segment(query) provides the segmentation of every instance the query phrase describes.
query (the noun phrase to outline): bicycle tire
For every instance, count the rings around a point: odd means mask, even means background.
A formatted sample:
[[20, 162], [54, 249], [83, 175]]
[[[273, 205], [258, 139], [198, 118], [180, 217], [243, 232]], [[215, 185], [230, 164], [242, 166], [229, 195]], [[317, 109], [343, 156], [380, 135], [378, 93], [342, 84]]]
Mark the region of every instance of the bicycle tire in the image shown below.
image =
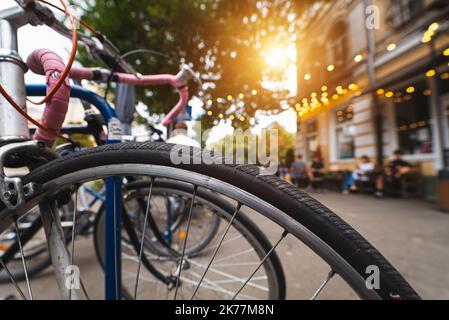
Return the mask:
[[[241, 225], [255, 240], [262, 248], [264, 255], [270, 250], [271, 246], [270, 242], [263, 233], [242, 211], [235, 218], [237, 223]], [[97, 257], [101, 266], [104, 266], [103, 252], [104, 230], [104, 211], [102, 211], [97, 214], [94, 224], [94, 228], [93, 239]], [[270, 256], [269, 261], [272, 264], [277, 284], [278, 293], [277, 298], [279, 300], [284, 300], [286, 296], [286, 289], [285, 278], [281, 262], [277, 254], [275, 253]], [[206, 201], [221, 209], [227, 213], [226, 219], [230, 219], [236, 208], [226, 201], [213, 194], [198, 189], [197, 199], [202, 199], [198, 202]], [[155, 180], [153, 187], [153, 192], [156, 193], [158, 188], [168, 192], [172, 191], [190, 192], [191, 188], [187, 185], [180, 182], [165, 180]], [[148, 183], [142, 182], [137, 182], [137, 187], [148, 186]], [[138, 243], [136, 247], [140, 247], [140, 243]]]
[[[23, 179], [25, 183], [34, 182], [43, 184], [72, 172], [104, 166], [114, 166], [118, 168], [124, 164], [134, 164], [138, 167], [144, 165], [165, 167], [211, 178], [233, 186], [237, 189], [245, 192], [276, 208], [290, 218], [298, 230], [293, 229], [293, 225], [288, 226], [292, 232], [306, 232], [316, 240], [321, 241], [340, 263], [344, 263], [341, 267], [326, 257], [328, 263], [333, 263], [335, 270], [362, 298], [399, 299], [420, 299], [420, 297], [396, 269], [365, 239], [361, 235], [329, 209], [302, 191], [275, 176], [260, 175], [260, 168], [254, 165], [232, 164], [197, 165], [203, 157], [213, 158], [214, 163], [227, 163], [222, 155], [216, 155], [194, 148], [190, 149], [190, 163], [184, 164], [173, 164], [170, 155], [174, 152], [181, 152], [184, 147], [163, 143], [147, 142], [149, 143], [127, 143], [105, 146], [80, 152], [69, 156], [63, 159], [58, 159], [32, 172]], [[366, 282], [360, 280], [365, 279], [367, 267], [375, 265], [380, 269], [380, 288], [366, 290]], [[361, 278], [348, 277], [348, 274], [357, 275]], [[320, 248], [314, 247], [314, 252]], [[348, 268], [347, 273], [343, 267]]]

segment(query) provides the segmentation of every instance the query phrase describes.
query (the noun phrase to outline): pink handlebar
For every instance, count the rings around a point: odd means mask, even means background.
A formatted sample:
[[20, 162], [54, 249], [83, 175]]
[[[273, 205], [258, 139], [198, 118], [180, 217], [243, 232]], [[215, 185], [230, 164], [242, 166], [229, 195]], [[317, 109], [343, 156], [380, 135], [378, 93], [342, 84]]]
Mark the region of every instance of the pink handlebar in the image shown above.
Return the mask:
[[[59, 132], [63, 125], [68, 109], [70, 97], [70, 84], [67, 78], [57, 92], [47, 103], [44, 110], [41, 123], [52, 131], [51, 133], [38, 127], [33, 139], [43, 141], [49, 145], [53, 144]], [[175, 119], [177, 115], [181, 113], [187, 104], [189, 99], [189, 94], [187, 86], [188, 77], [182, 72], [176, 76], [172, 75], [159, 75], [138, 77], [133, 75], [119, 73], [113, 74], [113, 81], [116, 82], [134, 85], [170, 85], [179, 90], [180, 99], [176, 105], [165, 118], [162, 123], [165, 126], [170, 125]], [[63, 60], [55, 53], [47, 49], [35, 50], [27, 59], [27, 65], [34, 73], [46, 76], [47, 92], [50, 92], [57, 83], [65, 68]], [[72, 68], [70, 75], [71, 78], [77, 80], [90, 80], [103, 81], [109, 77], [111, 73], [99, 70], [82, 68]]]
[[[67, 78], [64, 83], [52, 98], [47, 103], [44, 110], [41, 123], [54, 132], [48, 132], [38, 127], [33, 139], [43, 141], [49, 145], [53, 144], [57, 135], [62, 127], [67, 113], [70, 97], [70, 86], [69, 81]], [[27, 58], [27, 65], [34, 73], [46, 76], [47, 92], [50, 92], [57, 83], [65, 68], [65, 65], [62, 59], [55, 53], [46, 49], [39, 49], [41, 50], [36, 50]]]
[[166, 127], [167, 127], [172, 123], [173, 123], [177, 116], [184, 110], [187, 105], [189, 101], [189, 92], [187, 87], [185, 87], [180, 90], [179, 95], [180, 93], [180, 98], [177, 104], [169, 113], [164, 119], [161, 124], [165, 126]]
[[[169, 126], [184, 109], [189, 101], [189, 94], [187, 84], [182, 73], [176, 76], [167, 74], [159, 75], [154, 75], [138, 76], [120, 73], [114, 73], [112, 80], [115, 82], [133, 85], [145, 86], [160, 85], [170, 85], [179, 90], [180, 99], [174, 108], [169, 113], [161, 123], [165, 126]], [[106, 81], [110, 76], [110, 72], [98, 69], [80, 68], [71, 68], [70, 77], [75, 80]]]

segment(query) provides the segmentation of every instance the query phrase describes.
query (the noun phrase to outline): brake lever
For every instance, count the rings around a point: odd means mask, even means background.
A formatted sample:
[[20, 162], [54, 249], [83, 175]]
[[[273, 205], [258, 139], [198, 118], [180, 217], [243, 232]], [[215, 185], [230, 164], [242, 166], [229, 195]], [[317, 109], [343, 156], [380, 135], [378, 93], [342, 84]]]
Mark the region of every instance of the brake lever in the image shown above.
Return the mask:
[[[105, 36], [100, 33], [91, 38], [83, 34], [79, 33], [79, 42], [83, 44], [92, 54], [104, 62], [108, 67], [116, 72], [121, 72], [131, 74], [136, 74], [135, 69], [123, 59], [119, 51]], [[47, 7], [40, 4], [34, 0], [15, 0], [16, 3], [24, 10], [27, 21], [30, 25], [37, 26], [44, 25], [48, 26], [65, 37], [71, 38], [72, 32], [66, 28], [63, 24], [59, 22], [53, 12]]]
[[34, 26], [47, 25], [52, 25], [56, 21], [56, 17], [50, 9], [38, 3], [34, 0], [15, 0], [16, 3], [24, 10], [27, 21], [30, 25]]
[[123, 59], [120, 52], [111, 41], [108, 40], [107, 37], [100, 33], [93, 36], [92, 42], [89, 46], [89, 49], [93, 55], [97, 56], [101, 60], [111, 69], [116, 72], [120, 72], [124, 73], [137, 75], [137, 73], [132, 66]]

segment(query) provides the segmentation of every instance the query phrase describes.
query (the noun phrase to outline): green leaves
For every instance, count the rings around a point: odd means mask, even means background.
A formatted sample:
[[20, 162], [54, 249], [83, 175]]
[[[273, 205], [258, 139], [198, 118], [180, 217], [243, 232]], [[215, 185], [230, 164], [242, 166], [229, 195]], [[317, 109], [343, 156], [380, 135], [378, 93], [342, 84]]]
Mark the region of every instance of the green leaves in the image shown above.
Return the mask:
[[[169, 59], [147, 54], [132, 56], [129, 60], [141, 74], [176, 73], [181, 62], [190, 63], [196, 71], [200, 72], [205, 84], [204, 101], [211, 100], [215, 103], [205, 106], [216, 114], [223, 112], [227, 118], [230, 114], [229, 110], [234, 110], [235, 117], [239, 119], [243, 116], [247, 119], [252, 118], [257, 110], [280, 110], [280, 100], [286, 99], [288, 92], [267, 90], [263, 85], [263, 81], [282, 76], [282, 70], [267, 70], [267, 65], [261, 54], [261, 50], [269, 44], [290, 42], [295, 31], [295, 22], [288, 18], [293, 11], [292, 2], [287, 0], [258, 1], [250, 0], [104, 0], [95, 2], [84, 0], [84, 4], [88, 7], [84, 19], [111, 39], [123, 53], [140, 48], [156, 50], [171, 55]], [[166, 112], [175, 104], [177, 97], [170, 88], [151, 89], [150, 95], [148, 89], [138, 88], [138, 99], [148, 105], [152, 113]], [[79, 56], [82, 63], [92, 65], [90, 58], [84, 53]], [[204, 120], [205, 124], [211, 124], [215, 119]], [[248, 125], [240, 121], [235, 121], [235, 125]], [[223, 98], [224, 103], [216, 103], [217, 98]], [[258, 95], [252, 95], [251, 90], [257, 90]], [[240, 94], [244, 94], [244, 99], [236, 99]], [[226, 99], [230, 94], [234, 99], [230, 100]], [[198, 94], [193, 90], [190, 94]]]

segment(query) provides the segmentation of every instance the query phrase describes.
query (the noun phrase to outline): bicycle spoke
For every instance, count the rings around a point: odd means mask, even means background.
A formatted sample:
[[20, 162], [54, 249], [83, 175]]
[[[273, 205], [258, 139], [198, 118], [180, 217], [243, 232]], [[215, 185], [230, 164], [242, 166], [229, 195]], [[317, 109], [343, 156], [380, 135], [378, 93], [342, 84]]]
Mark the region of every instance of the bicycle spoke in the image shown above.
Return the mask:
[[[222, 247], [225, 245], [243, 238], [243, 236], [241, 235], [239, 235], [235, 237], [230, 239], [223, 242]], [[213, 250], [217, 248], [218, 245], [213, 245], [215, 246], [212, 246], [204, 250], [203, 253], [205, 253]]]
[[[230, 297], [234, 297], [234, 292], [231, 291], [224, 288], [219, 285], [214, 281], [205, 278], [203, 288], [213, 291], [217, 292], [222, 293]], [[191, 284], [192, 286], [196, 286], [197, 284], [196, 280], [185, 278], [186, 279], [182, 279], [187, 283]], [[250, 296], [246, 295], [241, 295], [244, 299], [251, 300], [257, 300], [257, 298], [255, 297]], [[200, 277], [200, 275], [192, 271], [190, 273], [198, 278]]]
[[176, 301], [179, 288], [180, 277], [181, 277], [186, 249], [187, 244], [189, 235], [194, 205], [198, 188], [195, 184], [190, 208], [189, 213], [187, 228], [185, 239], [183, 246], [183, 248], [180, 262], [179, 267], [178, 277], [177, 278], [175, 292], [174, 299]]
[[[75, 193], [75, 197], [73, 213], [72, 222], [71, 249], [71, 255], [70, 259], [71, 261], [69, 265], [74, 266], [75, 245], [75, 235], [76, 217], [77, 211], [78, 199], [79, 187], [77, 187]], [[70, 287], [69, 294], [69, 300], [72, 300], [73, 282]]]
[[[244, 282], [244, 280], [243, 278], [239, 278], [234, 280], [233, 279], [229, 280], [219, 280], [213, 281], [217, 284], [229, 284], [238, 282], [240, 283]], [[266, 276], [261, 276], [259, 277], [252, 277], [254, 278], [252, 280], [254, 284], [254, 281], [264, 281], [268, 280], [268, 277]], [[258, 289], [268, 292], [270, 288], [266, 287], [261, 287]]]
[[231, 255], [229, 255], [225, 257], [221, 258], [218, 260], [216, 260], [216, 262], [220, 262], [230, 260], [228, 259], [234, 258], [239, 256], [248, 254], [255, 251], [254, 248], [250, 248], [250, 249], [244, 251]]
[[26, 281], [29, 295], [30, 299], [33, 300], [33, 296], [31, 287], [28, 275], [28, 271], [25, 258], [24, 256], [24, 252], [21, 241], [19, 228], [17, 222], [17, 220], [14, 220], [14, 224], [17, 235], [17, 238], [21, 255], [22, 259], [22, 263], [24, 271]]
[[7, 267], [4, 263], [2, 259], [0, 259], [0, 263], [10, 279], [12, 283], [22, 298], [23, 300], [27, 300], [27, 299], [23, 292], [19, 286], [17, 282]]
[[151, 178], [151, 183], [147, 201], [146, 211], [145, 215], [144, 226], [142, 233], [141, 245], [139, 253], [138, 267], [134, 293], [134, 300], [137, 300], [137, 295], [139, 279], [141, 268], [144, 248], [146, 231], [149, 217], [150, 206], [151, 202], [153, 188], [154, 180], [155, 179]]
[[284, 232], [281, 237], [278, 241], [273, 247], [262, 260], [258, 267], [256, 269], [247, 280], [245, 283], [239, 290], [235, 295], [232, 300], [235, 300], [237, 297], [243, 290], [246, 286], [256, 274], [263, 265], [268, 259], [272, 253], [273, 253], [283, 240], [287, 237], [288, 233], [289, 232], [285, 231]]
[[327, 277], [320, 286], [310, 300], [315, 300], [319, 295], [332, 278], [337, 274], [332, 270], [328, 275]]
[[[235, 282], [245, 283], [245, 282], [244, 278], [238, 278], [238, 277], [220, 270], [219, 270], [212, 267], [208, 270], [210, 271], [226, 278], [234, 281]], [[268, 289], [267, 288], [256, 284], [252, 282], [249, 281], [245, 284], [253, 287], [263, 291], [268, 291]], [[191, 260], [188, 261], [188, 262], [199, 267], [204, 269], [206, 266], [195, 262]]]
[[88, 294], [83, 281], [80, 277], [80, 285], [84, 295], [85, 295], [85, 296], [87, 300], [91, 300]]
[[218, 253], [236, 217], [242, 206], [240, 203], [237, 206], [235, 211], [230, 221], [227, 226], [219, 243], [215, 250], [215, 251], [206, 268], [191, 298], [192, 301], [200, 288], [203, 281], [212, 264]]

